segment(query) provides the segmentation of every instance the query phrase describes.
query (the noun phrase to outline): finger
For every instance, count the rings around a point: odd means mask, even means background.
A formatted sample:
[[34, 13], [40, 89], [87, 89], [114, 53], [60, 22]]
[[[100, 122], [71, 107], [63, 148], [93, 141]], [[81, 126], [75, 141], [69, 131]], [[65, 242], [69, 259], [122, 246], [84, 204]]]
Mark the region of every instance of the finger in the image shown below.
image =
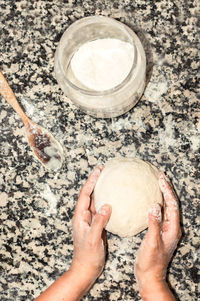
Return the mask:
[[177, 199], [175, 194], [173, 191], [171, 184], [167, 178], [162, 172], [159, 177], [159, 185], [161, 190], [163, 194], [164, 200], [164, 210], [167, 212], [164, 212], [166, 215], [167, 220], [170, 220], [171, 218], [176, 219], [179, 223], [179, 211]]
[[106, 231], [107, 230], [103, 229], [101, 237], [103, 241], [103, 243], [105, 247], [105, 254], [106, 252], [107, 240]]
[[[94, 191], [91, 196], [90, 210], [93, 216], [94, 214], [95, 216], [96, 212], [94, 201]], [[101, 172], [103, 170], [104, 166], [102, 165], [98, 165], [98, 167], [100, 170]]]
[[94, 218], [91, 226], [90, 235], [90, 239], [92, 239], [92, 241], [96, 241], [100, 240], [102, 236], [102, 232], [106, 225], [111, 215], [111, 206], [106, 204], [102, 206], [96, 214]]
[[92, 193], [98, 178], [100, 174], [101, 170], [99, 167], [96, 167], [89, 177], [88, 178], [86, 182], [82, 188], [77, 202], [75, 214], [78, 215], [82, 215], [84, 211], [89, 209], [91, 198], [90, 200], [91, 193]]
[[94, 196], [92, 193], [92, 198], [90, 208], [91, 214], [92, 212], [92, 216], [94, 216], [96, 213], [95, 205], [94, 200]]
[[102, 171], [104, 167], [104, 165], [98, 165], [98, 168]]
[[164, 197], [164, 214], [165, 218], [163, 226], [163, 229], [165, 229], [168, 231], [170, 231], [175, 234], [180, 229], [179, 216], [179, 211], [177, 199], [173, 191], [171, 184], [164, 174], [162, 172], [159, 177], [159, 185]]
[[158, 241], [159, 239], [160, 241], [160, 231], [162, 215], [161, 212], [161, 208], [159, 204], [156, 203], [151, 206], [151, 207], [148, 214], [148, 231], [146, 237], [150, 244], [156, 246]]
[[90, 211], [89, 210], [85, 210], [83, 213], [83, 216], [82, 217], [84, 222], [88, 224], [90, 227], [92, 220], [92, 215]]

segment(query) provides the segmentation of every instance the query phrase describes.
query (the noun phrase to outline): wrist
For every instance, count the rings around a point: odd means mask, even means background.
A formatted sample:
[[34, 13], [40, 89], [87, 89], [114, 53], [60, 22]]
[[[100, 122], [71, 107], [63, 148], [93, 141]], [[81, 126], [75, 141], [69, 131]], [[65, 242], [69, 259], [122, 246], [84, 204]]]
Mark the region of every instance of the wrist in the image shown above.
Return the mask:
[[160, 289], [161, 291], [163, 286], [166, 282], [164, 280], [162, 281], [155, 281], [151, 279], [147, 280], [143, 280], [141, 285], [141, 283], [139, 283], [139, 289], [142, 299], [145, 300], [146, 296], [148, 296], [155, 293], [156, 292], [160, 291]]
[[87, 292], [90, 288], [92, 284], [91, 283], [88, 279], [81, 274], [79, 274], [79, 272], [71, 268], [63, 274], [62, 277], [65, 283], [66, 283], [69, 285], [73, 292], [73, 296], [72, 300], [80, 300]]
[[92, 285], [93, 284], [88, 277], [84, 277], [84, 275], [80, 273], [77, 269], [71, 268], [67, 271], [60, 277], [45, 291], [37, 298], [38, 301], [41, 300], [46, 300], [53, 301], [57, 300], [70, 301], [76, 301], [81, 300], [81, 298], [85, 295]]
[[89, 288], [93, 285], [96, 280], [97, 277], [95, 273], [91, 270], [83, 265], [80, 264], [73, 260], [70, 268], [68, 272], [69, 272], [71, 277], [76, 284], [77, 282], [78, 287], [85, 289]]
[[164, 280], [162, 280], [154, 282], [150, 280], [148, 282], [144, 283], [143, 284], [140, 288], [140, 294], [142, 298], [143, 301], [149, 301], [151, 300], [156, 301], [160, 301], [175, 300], [170, 290], [166, 281]]

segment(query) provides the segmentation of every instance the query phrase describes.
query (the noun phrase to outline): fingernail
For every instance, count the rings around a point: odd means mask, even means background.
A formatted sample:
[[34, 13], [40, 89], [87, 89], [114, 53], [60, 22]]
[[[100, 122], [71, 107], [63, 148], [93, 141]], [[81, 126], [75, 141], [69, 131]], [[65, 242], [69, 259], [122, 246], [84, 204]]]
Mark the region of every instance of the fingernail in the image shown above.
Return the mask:
[[101, 207], [100, 208], [98, 211], [98, 214], [100, 214], [104, 216], [106, 216], [110, 210], [110, 206], [108, 205], [104, 205]]
[[171, 183], [170, 180], [167, 175], [163, 172], [161, 172], [159, 176], [160, 179], [163, 179], [170, 184]]
[[162, 172], [159, 177], [159, 184], [160, 188], [164, 194], [164, 192], [166, 192], [168, 186], [167, 182], [168, 183], [165, 178], [165, 176]]
[[98, 176], [100, 175], [101, 171], [97, 166], [92, 173], [90, 179], [91, 182], [94, 183], [96, 182]]
[[100, 170], [101, 172], [104, 167], [104, 165], [102, 164], [101, 164], [96, 167], [100, 169]]
[[156, 204], [153, 204], [149, 210], [149, 214], [151, 215], [159, 221], [161, 221], [161, 208], [159, 204], [155, 203]]
[[96, 167], [93, 172], [93, 175], [99, 175], [101, 171], [99, 167]]

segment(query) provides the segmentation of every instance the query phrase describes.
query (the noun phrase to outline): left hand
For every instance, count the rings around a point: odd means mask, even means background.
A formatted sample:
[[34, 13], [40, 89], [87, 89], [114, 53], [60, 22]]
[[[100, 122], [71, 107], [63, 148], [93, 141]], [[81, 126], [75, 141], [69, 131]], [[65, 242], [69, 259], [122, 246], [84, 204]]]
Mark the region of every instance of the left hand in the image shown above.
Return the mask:
[[98, 212], [95, 211], [94, 205], [94, 201], [91, 196], [98, 178], [103, 167], [97, 167], [94, 171], [89, 177], [82, 189], [80, 193], [76, 207], [74, 216], [72, 221], [73, 225], [74, 254], [72, 264], [70, 270], [75, 271], [79, 277], [83, 276], [86, 280], [87, 278], [91, 285], [94, 283], [96, 279], [101, 273], [103, 269], [105, 263], [106, 243], [106, 236], [104, 228], [109, 220], [111, 213], [111, 207], [107, 205], [102, 206]]
[[67, 271], [39, 296], [35, 301], [53, 301], [57, 300], [70, 301], [76, 301], [80, 300], [93, 284], [102, 271], [105, 263], [105, 254], [106, 250], [105, 246], [106, 238], [104, 228], [111, 214], [111, 206], [105, 205], [96, 213], [94, 206], [94, 202], [91, 197], [94, 187], [102, 169], [101, 167], [97, 167], [89, 177], [82, 189], [79, 196], [74, 215], [73, 220], [74, 257], [70, 269]]

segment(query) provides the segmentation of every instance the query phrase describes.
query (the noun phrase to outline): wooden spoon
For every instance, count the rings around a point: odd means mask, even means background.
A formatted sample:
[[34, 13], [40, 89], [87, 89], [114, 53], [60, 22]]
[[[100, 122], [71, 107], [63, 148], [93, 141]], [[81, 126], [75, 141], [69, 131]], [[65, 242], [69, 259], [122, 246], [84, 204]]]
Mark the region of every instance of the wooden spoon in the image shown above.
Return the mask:
[[0, 93], [19, 115], [21, 118], [26, 128], [28, 140], [31, 147], [36, 157], [43, 165], [49, 169], [54, 170], [61, 168], [63, 161], [64, 157], [63, 153], [63, 149], [59, 142], [46, 130], [34, 122], [30, 119], [28, 117], [24, 112], [18, 102], [13, 92], [0, 70]]

